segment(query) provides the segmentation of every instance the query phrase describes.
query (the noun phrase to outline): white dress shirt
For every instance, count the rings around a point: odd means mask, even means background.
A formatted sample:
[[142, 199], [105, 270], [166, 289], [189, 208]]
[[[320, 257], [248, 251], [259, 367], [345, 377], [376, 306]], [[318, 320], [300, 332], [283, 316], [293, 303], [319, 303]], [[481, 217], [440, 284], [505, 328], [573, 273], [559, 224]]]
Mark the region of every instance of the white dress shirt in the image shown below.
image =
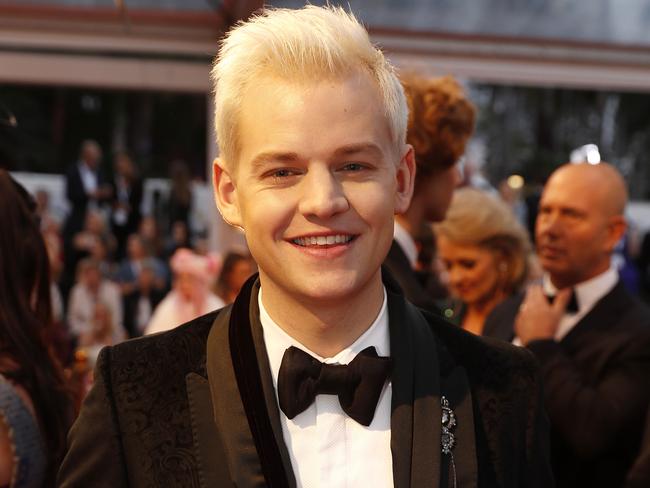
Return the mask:
[[[578, 307], [578, 311], [574, 313], [568, 312], [564, 313], [556, 330], [554, 337], [556, 341], [562, 340], [575, 326], [579, 322], [592, 310], [596, 303], [612, 290], [618, 281], [619, 278], [617, 270], [611, 266], [608, 270], [588, 280], [574, 286], [573, 289]], [[558, 290], [553, 284], [548, 274], [544, 274], [542, 281], [542, 287], [545, 294], [550, 296], [554, 296]], [[514, 345], [521, 346], [522, 344], [519, 338], [516, 336], [512, 342]]]
[[86, 163], [80, 162], [78, 165], [80, 176], [84, 190], [87, 196], [88, 195], [96, 191], [98, 187], [98, 181], [97, 174], [93, 170], [88, 167]]
[[[336, 395], [318, 395], [312, 405], [292, 419], [288, 419], [280, 409], [280, 415], [283, 437], [289, 453], [298, 488], [336, 488], [365, 486], [376, 488], [393, 487], [392, 458], [390, 444], [391, 383], [387, 382], [382, 392], [371, 424], [367, 428], [343, 413]], [[277, 394], [278, 373], [285, 350], [291, 346], [301, 349], [324, 363], [333, 364], [349, 364], [360, 351], [374, 345], [379, 356], [390, 356], [388, 317], [385, 289], [383, 303], [379, 314], [368, 330], [351, 345], [331, 358], [322, 358], [291, 337], [273, 321], [263, 306], [261, 289], [258, 298], [261, 322], [274, 386]]]
[[394, 238], [406, 256], [412, 268], [415, 269], [417, 261], [418, 253], [417, 247], [415, 241], [408, 231], [395, 220], [394, 223]]

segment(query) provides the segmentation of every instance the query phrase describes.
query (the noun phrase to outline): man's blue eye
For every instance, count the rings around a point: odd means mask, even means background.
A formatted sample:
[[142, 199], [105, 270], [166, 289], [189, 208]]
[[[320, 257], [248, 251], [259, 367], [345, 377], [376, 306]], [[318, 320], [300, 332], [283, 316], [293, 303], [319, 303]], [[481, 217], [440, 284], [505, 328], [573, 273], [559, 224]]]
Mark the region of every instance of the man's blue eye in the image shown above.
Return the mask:
[[289, 170], [285, 169], [280, 169], [282, 170], [277, 170], [272, 173], [272, 176], [275, 177], [281, 178], [291, 176], [292, 174], [293, 173]]
[[349, 171], [359, 171], [363, 169], [363, 167], [361, 164], [357, 163], [349, 163], [345, 165], [343, 169]]

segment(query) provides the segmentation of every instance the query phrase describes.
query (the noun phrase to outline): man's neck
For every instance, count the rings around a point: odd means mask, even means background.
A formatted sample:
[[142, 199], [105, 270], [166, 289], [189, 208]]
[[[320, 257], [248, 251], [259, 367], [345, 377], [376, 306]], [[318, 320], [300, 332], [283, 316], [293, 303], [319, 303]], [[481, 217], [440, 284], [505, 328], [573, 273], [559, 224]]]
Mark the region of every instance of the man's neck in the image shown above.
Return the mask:
[[399, 214], [395, 216], [396, 221], [413, 237], [418, 233], [421, 227], [423, 222], [422, 213], [419, 208], [415, 208], [418, 206], [411, 205], [407, 211], [407, 212], [403, 214]]
[[603, 274], [610, 269], [610, 262], [607, 262], [596, 268], [592, 272], [581, 275], [567, 276], [548, 273], [548, 276], [552, 285], [559, 290], [567, 288], [572, 288]]
[[376, 276], [354, 297], [333, 297], [329, 300], [290, 296], [272, 285], [262, 280], [262, 302], [267, 312], [274, 322], [289, 335], [309, 349], [322, 357], [331, 357], [352, 344], [370, 327], [380, 312], [384, 295], [379, 269]]

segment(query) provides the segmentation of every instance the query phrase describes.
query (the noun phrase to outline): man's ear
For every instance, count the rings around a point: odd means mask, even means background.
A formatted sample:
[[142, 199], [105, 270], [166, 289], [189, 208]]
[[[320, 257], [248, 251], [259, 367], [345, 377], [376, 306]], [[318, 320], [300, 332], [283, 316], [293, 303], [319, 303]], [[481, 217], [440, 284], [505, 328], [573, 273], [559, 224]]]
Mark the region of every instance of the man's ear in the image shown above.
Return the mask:
[[416, 165], [413, 147], [407, 143], [397, 168], [396, 177], [397, 185], [395, 199], [395, 214], [400, 214], [405, 213], [408, 209], [413, 195], [416, 172]]
[[243, 228], [241, 221], [241, 215], [238, 198], [237, 189], [233, 178], [222, 159], [216, 158], [213, 163], [213, 184], [215, 200], [217, 206], [222, 216], [227, 223], [236, 227]]
[[617, 244], [624, 236], [627, 229], [627, 224], [624, 216], [621, 215], [611, 216], [608, 224], [606, 244], [608, 252], [612, 252]]

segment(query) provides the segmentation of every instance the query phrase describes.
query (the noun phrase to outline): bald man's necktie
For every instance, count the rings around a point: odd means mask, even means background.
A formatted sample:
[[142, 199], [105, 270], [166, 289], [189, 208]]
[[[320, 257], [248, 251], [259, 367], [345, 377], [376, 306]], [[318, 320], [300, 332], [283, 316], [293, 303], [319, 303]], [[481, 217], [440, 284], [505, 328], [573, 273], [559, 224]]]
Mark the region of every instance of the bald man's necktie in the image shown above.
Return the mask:
[[[565, 310], [566, 313], [574, 314], [579, 311], [578, 303], [575, 291], [573, 288], [571, 291], [571, 296]], [[555, 299], [555, 295], [546, 295], [547, 300], [552, 304]]]

